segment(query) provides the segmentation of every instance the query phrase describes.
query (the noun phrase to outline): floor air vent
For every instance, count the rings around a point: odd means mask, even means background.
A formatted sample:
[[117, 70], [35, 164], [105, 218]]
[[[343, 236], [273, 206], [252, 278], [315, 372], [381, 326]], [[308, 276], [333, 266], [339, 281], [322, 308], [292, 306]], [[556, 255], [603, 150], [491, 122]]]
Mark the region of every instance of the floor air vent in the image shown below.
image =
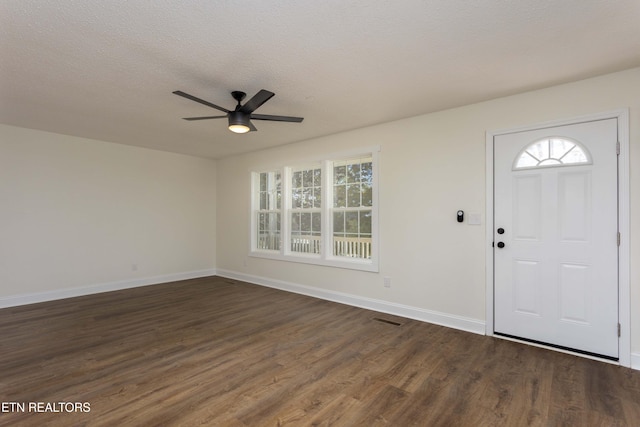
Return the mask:
[[396, 326], [401, 326], [402, 324], [397, 322], [381, 318], [373, 318], [374, 321], [380, 322]]

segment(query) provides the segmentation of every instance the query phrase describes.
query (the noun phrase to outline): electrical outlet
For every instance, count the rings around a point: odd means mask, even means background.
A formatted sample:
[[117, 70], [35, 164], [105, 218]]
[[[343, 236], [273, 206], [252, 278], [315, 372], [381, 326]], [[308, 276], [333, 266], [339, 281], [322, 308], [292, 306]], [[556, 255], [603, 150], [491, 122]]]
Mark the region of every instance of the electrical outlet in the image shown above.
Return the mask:
[[386, 288], [390, 288], [391, 286], [391, 278], [389, 277], [384, 277], [384, 287]]

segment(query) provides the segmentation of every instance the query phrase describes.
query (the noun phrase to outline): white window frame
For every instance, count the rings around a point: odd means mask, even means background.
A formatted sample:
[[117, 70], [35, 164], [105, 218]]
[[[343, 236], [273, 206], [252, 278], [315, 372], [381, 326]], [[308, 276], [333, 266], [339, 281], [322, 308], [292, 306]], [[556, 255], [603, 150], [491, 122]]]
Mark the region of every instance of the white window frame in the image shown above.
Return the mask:
[[[379, 272], [379, 248], [380, 244], [379, 233], [379, 157], [380, 147], [376, 146], [355, 151], [336, 153], [307, 161], [293, 162], [285, 166], [274, 168], [266, 168], [251, 172], [251, 219], [250, 230], [251, 234], [249, 256], [254, 257], [350, 269], [373, 272]], [[338, 256], [333, 255], [333, 163], [353, 159], [372, 157], [372, 194], [371, 253], [369, 259]], [[322, 226], [320, 254], [297, 252], [291, 251], [291, 246], [292, 174], [294, 170], [317, 167], [319, 164], [322, 170], [322, 205], [321, 210]], [[257, 248], [257, 213], [259, 209], [259, 200], [257, 200], [260, 173], [280, 171], [282, 182], [281, 227], [280, 231], [282, 239], [279, 250], [266, 250]]]
[[[286, 239], [283, 243], [283, 254], [291, 256], [298, 256], [313, 259], [320, 258], [321, 254], [293, 251], [291, 249], [291, 243], [293, 238], [291, 224], [291, 214], [295, 212], [292, 203], [292, 182], [293, 174], [298, 171], [314, 169], [321, 169], [322, 176], [322, 180], [321, 184], [322, 188], [321, 193], [323, 204], [320, 208], [308, 208], [299, 211], [302, 213], [320, 213], [323, 220], [325, 213], [324, 201], [325, 193], [325, 182], [324, 175], [326, 172], [323, 162], [315, 162], [317, 163], [302, 164], [284, 168], [283, 197], [284, 214], [287, 219], [287, 227], [284, 234]], [[321, 250], [324, 245], [324, 241], [322, 231], [320, 240]], [[322, 221], [321, 230], [324, 230], [324, 221]]]
[[[252, 228], [251, 245], [252, 248], [258, 248], [258, 216], [259, 213], [280, 213], [280, 228], [279, 232], [280, 237], [279, 246], [281, 248], [284, 241], [282, 237], [282, 223], [283, 219], [282, 214], [282, 195], [281, 198], [281, 205], [280, 209], [271, 209], [265, 210], [261, 209], [260, 196], [260, 175], [263, 173], [280, 173], [281, 186], [280, 190], [281, 194], [283, 190], [282, 184], [283, 176], [280, 169], [274, 168], [275, 169], [266, 170], [252, 174], [251, 179], [252, 209], [251, 230]], [[265, 249], [259, 249], [265, 251], [270, 252], [273, 250]]]

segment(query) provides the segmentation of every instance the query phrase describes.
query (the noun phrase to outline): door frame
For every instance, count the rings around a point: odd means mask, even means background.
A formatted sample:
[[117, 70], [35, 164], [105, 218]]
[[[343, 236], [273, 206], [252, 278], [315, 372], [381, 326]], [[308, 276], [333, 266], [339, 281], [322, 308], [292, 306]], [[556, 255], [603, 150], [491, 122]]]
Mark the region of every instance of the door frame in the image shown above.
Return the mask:
[[[618, 159], [618, 228], [621, 235], [618, 262], [618, 290], [620, 334], [619, 341], [619, 365], [631, 367], [630, 300], [630, 249], [629, 240], [630, 232], [629, 151], [629, 108], [617, 110], [512, 128], [495, 130], [486, 132], [486, 271], [486, 294], [485, 333], [489, 336], [504, 338], [494, 334], [494, 227], [494, 138], [499, 135], [581, 123], [591, 121], [616, 118], [618, 128], [618, 141], [620, 145], [620, 153]], [[549, 346], [539, 345], [539, 346], [573, 354], [584, 357], [594, 358], [575, 352], [560, 350]]]

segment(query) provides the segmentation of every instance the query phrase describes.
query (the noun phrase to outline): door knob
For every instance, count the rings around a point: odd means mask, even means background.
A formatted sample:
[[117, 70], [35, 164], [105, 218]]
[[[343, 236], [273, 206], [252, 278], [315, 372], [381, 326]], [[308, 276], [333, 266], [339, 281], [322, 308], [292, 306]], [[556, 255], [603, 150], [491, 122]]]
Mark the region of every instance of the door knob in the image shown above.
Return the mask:
[[498, 234], [504, 234], [505, 230], [502, 228], [498, 228], [497, 231]]
[[505, 247], [505, 243], [503, 242], [498, 242], [497, 244], [498, 248], [503, 248]]

